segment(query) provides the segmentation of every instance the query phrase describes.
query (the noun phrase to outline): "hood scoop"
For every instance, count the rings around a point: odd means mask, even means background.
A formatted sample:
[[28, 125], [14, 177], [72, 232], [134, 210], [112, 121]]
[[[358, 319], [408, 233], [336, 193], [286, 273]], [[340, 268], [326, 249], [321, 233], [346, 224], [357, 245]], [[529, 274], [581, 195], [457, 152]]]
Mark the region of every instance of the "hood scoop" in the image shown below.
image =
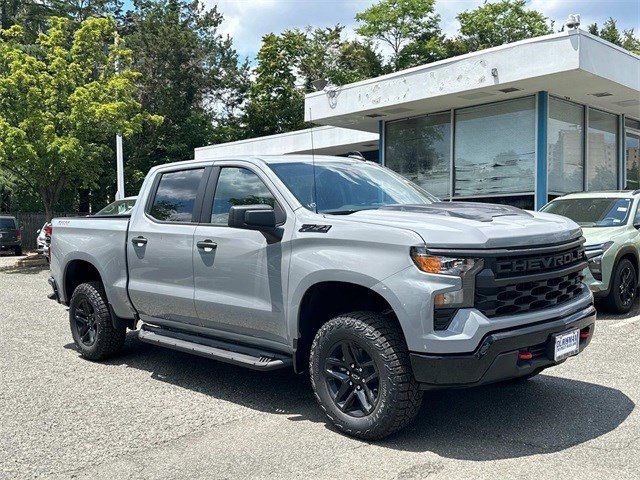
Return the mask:
[[378, 210], [398, 211], [419, 213], [448, 216], [484, 222], [491, 222], [495, 217], [508, 216], [533, 217], [532, 215], [525, 211], [518, 208], [506, 205], [468, 202], [437, 202], [427, 205], [393, 205], [382, 207]]

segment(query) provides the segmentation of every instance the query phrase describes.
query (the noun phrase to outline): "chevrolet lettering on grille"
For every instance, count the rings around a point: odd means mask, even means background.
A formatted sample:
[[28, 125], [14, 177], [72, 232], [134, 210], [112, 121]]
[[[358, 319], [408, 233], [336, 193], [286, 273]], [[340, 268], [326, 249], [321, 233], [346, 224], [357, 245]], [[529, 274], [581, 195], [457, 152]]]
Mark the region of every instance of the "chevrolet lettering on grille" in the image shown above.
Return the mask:
[[584, 251], [581, 249], [574, 250], [558, 254], [529, 258], [521, 258], [510, 260], [498, 261], [496, 264], [496, 271], [498, 274], [519, 273], [527, 273], [531, 272], [552, 270], [564, 266], [568, 266], [584, 259]]

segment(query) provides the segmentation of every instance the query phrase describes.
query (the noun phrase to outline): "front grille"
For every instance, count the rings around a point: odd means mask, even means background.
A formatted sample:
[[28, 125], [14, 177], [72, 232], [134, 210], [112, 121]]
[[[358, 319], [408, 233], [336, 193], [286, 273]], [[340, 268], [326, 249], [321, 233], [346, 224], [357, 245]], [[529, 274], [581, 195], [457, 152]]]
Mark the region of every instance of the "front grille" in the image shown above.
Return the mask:
[[572, 300], [583, 293], [586, 287], [583, 283], [583, 270], [587, 265], [582, 242], [574, 241], [568, 244], [552, 247], [536, 247], [520, 251], [514, 250], [484, 256], [485, 268], [476, 277], [475, 299], [474, 306], [487, 317], [496, 317], [540, 310], [553, 307]]
[[488, 317], [516, 314], [549, 308], [571, 300], [582, 293], [585, 287], [582, 282], [583, 278], [581, 271], [577, 271], [566, 275], [543, 280], [511, 284], [504, 286], [476, 287], [475, 307]]

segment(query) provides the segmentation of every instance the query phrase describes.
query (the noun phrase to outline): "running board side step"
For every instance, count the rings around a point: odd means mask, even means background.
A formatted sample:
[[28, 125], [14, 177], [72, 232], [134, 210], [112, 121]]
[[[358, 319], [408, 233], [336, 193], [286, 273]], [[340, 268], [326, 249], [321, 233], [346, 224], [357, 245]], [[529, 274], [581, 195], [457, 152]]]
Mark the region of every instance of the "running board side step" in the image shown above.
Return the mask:
[[269, 371], [293, 366], [293, 361], [290, 356], [246, 346], [238, 345], [215, 339], [173, 331], [147, 325], [143, 325], [139, 331], [139, 339], [143, 342], [205, 357], [223, 362], [261, 371]]

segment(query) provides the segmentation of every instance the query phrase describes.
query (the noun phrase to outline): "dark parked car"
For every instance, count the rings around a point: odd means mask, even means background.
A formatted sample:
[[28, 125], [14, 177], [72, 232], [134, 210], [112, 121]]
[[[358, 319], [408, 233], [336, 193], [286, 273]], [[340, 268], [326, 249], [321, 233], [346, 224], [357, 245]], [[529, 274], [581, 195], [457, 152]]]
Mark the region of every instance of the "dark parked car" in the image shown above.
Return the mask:
[[0, 216], [0, 251], [11, 250], [17, 255], [22, 255], [22, 234], [18, 227], [17, 220], [11, 216]]

